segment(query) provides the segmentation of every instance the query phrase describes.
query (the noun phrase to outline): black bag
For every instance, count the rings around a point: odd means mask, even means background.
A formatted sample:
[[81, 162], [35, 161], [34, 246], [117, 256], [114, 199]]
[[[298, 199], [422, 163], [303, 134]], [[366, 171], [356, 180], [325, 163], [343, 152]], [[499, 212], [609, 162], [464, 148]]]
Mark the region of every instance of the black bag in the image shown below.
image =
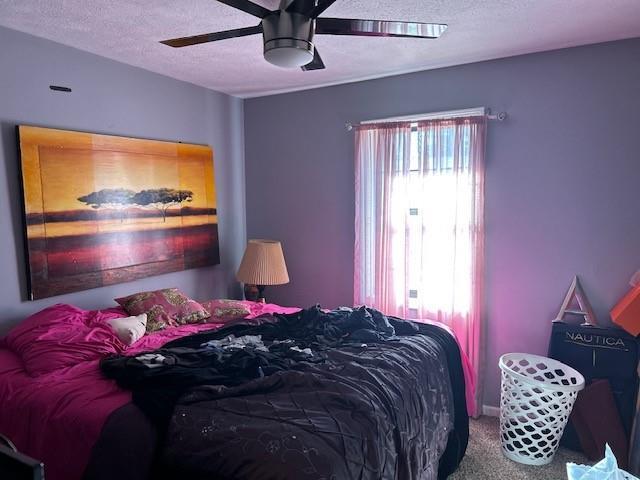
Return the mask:
[[[637, 369], [638, 363], [638, 341], [625, 331], [617, 328], [605, 328], [594, 326], [573, 325], [562, 322], [554, 322], [549, 345], [548, 356], [572, 367], [583, 375], [587, 384], [596, 379], [605, 379], [609, 381], [627, 438], [629, 439], [632, 427], [639, 381]], [[573, 427], [569, 421], [560, 444], [572, 449], [581, 451], [577, 435]]]

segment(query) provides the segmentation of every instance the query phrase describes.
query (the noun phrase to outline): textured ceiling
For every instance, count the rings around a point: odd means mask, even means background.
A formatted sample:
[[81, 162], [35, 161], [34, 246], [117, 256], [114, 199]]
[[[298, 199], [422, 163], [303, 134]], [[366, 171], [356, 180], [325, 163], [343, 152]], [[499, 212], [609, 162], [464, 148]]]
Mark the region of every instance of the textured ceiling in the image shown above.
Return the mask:
[[[268, 64], [262, 57], [262, 43], [259, 35], [176, 49], [159, 44], [159, 40], [254, 25], [260, 20], [212, 0], [0, 0], [0, 25], [42, 37], [129, 64], [226, 93], [246, 97], [340, 83], [578, 45], [640, 36], [640, 0], [338, 0], [323, 16], [449, 23], [449, 30], [438, 40], [390, 38], [370, 38], [318, 35], [315, 42], [327, 67], [320, 71], [285, 70]], [[256, 0], [269, 9], [277, 8], [278, 0]]]

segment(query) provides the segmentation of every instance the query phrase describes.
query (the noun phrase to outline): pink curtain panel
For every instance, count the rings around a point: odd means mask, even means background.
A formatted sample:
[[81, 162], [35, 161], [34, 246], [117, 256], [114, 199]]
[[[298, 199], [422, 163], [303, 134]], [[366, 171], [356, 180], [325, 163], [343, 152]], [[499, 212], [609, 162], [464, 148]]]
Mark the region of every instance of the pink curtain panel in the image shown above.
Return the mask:
[[[371, 306], [387, 314], [411, 319], [434, 320], [450, 327], [470, 362], [474, 379], [468, 379], [468, 384], [481, 385], [480, 361], [482, 357], [481, 320], [483, 291], [484, 239], [483, 207], [484, 203], [484, 153], [486, 122], [484, 115], [441, 120], [431, 120], [409, 123], [372, 124], [359, 127], [356, 133], [356, 204], [354, 290], [354, 304]], [[478, 414], [480, 389], [476, 387], [475, 392], [469, 392], [469, 410], [472, 415]]]

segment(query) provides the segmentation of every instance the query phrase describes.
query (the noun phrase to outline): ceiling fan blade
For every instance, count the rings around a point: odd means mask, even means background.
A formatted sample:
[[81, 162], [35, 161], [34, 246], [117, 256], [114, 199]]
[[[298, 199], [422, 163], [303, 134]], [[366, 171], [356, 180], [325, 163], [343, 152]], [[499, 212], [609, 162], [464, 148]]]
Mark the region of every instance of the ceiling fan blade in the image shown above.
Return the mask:
[[299, 13], [307, 16], [311, 18], [315, 18], [324, 12], [327, 8], [333, 4], [336, 0], [293, 0], [286, 9], [288, 12]]
[[316, 18], [316, 34], [348, 35], [386, 37], [432, 38], [438, 38], [447, 28], [447, 24], [440, 24], [396, 21], [370, 20], [333, 18], [323, 18]]
[[254, 34], [258, 34], [262, 32], [262, 25], [260, 24], [256, 26], [218, 32], [178, 38], [161, 41], [160, 43], [176, 48], [211, 42], [226, 39], [246, 36]]
[[254, 3], [248, 0], [216, 0], [219, 2], [230, 6], [255, 16], [259, 18], [264, 18], [272, 12], [264, 7], [260, 5]]
[[303, 66], [300, 68], [304, 71], [316, 70], [325, 69], [325, 66], [321, 58], [317, 48], [315, 48], [314, 53], [314, 57], [312, 61], [310, 63]]

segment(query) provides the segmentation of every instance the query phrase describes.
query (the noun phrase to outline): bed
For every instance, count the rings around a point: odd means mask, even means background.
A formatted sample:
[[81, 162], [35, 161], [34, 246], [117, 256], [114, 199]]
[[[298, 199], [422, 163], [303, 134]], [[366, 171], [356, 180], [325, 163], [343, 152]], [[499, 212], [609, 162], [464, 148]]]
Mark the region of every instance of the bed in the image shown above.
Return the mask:
[[[361, 332], [343, 342], [344, 332], [332, 344], [308, 354], [296, 345], [285, 345], [287, 356], [302, 355], [280, 366], [280, 357], [264, 364], [266, 373], [243, 381], [235, 369], [222, 381], [207, 380], [183, 385], [171, 402], [160, 402], [165, 415], [153, 415], [158, 392], [166, 392], [175, 385], [176, 371], [169, 369], [146, 384], [132, 374], [131, 363], [149, 352], [177, 355], [235, 336], [261, 336], [264, 340], [280, 342], [272, 329], [287, 317], [298, 326], [302, 315], [316, 315], [314, 327], [328, 323], [321, 310], [290, 308], [248, 302], [252, 313], [238, 323], [209, 323], [180, 326], [149, 334], [127, 349], [106, 325], [106, 320], [128, 315], [120, 308], [88, 312], [69, 305], [55, 305], [21, 323], [0, 342], [0, 431], [12, 439], [21, 451], [44, 462], [48, 480], [79, 480], [169, 478], [327, 478], [388, 478], [417, 479], [446, 478], [457, 466], [465, 452], [468, 436], [463, 358], [452, 335], [442, 326], [390, 320], [396, 327], [391, 341], [360, 337], [362, 329], [347, 319], [349, 333]], [[410, 324], [414, 333], [400, 334]]]

